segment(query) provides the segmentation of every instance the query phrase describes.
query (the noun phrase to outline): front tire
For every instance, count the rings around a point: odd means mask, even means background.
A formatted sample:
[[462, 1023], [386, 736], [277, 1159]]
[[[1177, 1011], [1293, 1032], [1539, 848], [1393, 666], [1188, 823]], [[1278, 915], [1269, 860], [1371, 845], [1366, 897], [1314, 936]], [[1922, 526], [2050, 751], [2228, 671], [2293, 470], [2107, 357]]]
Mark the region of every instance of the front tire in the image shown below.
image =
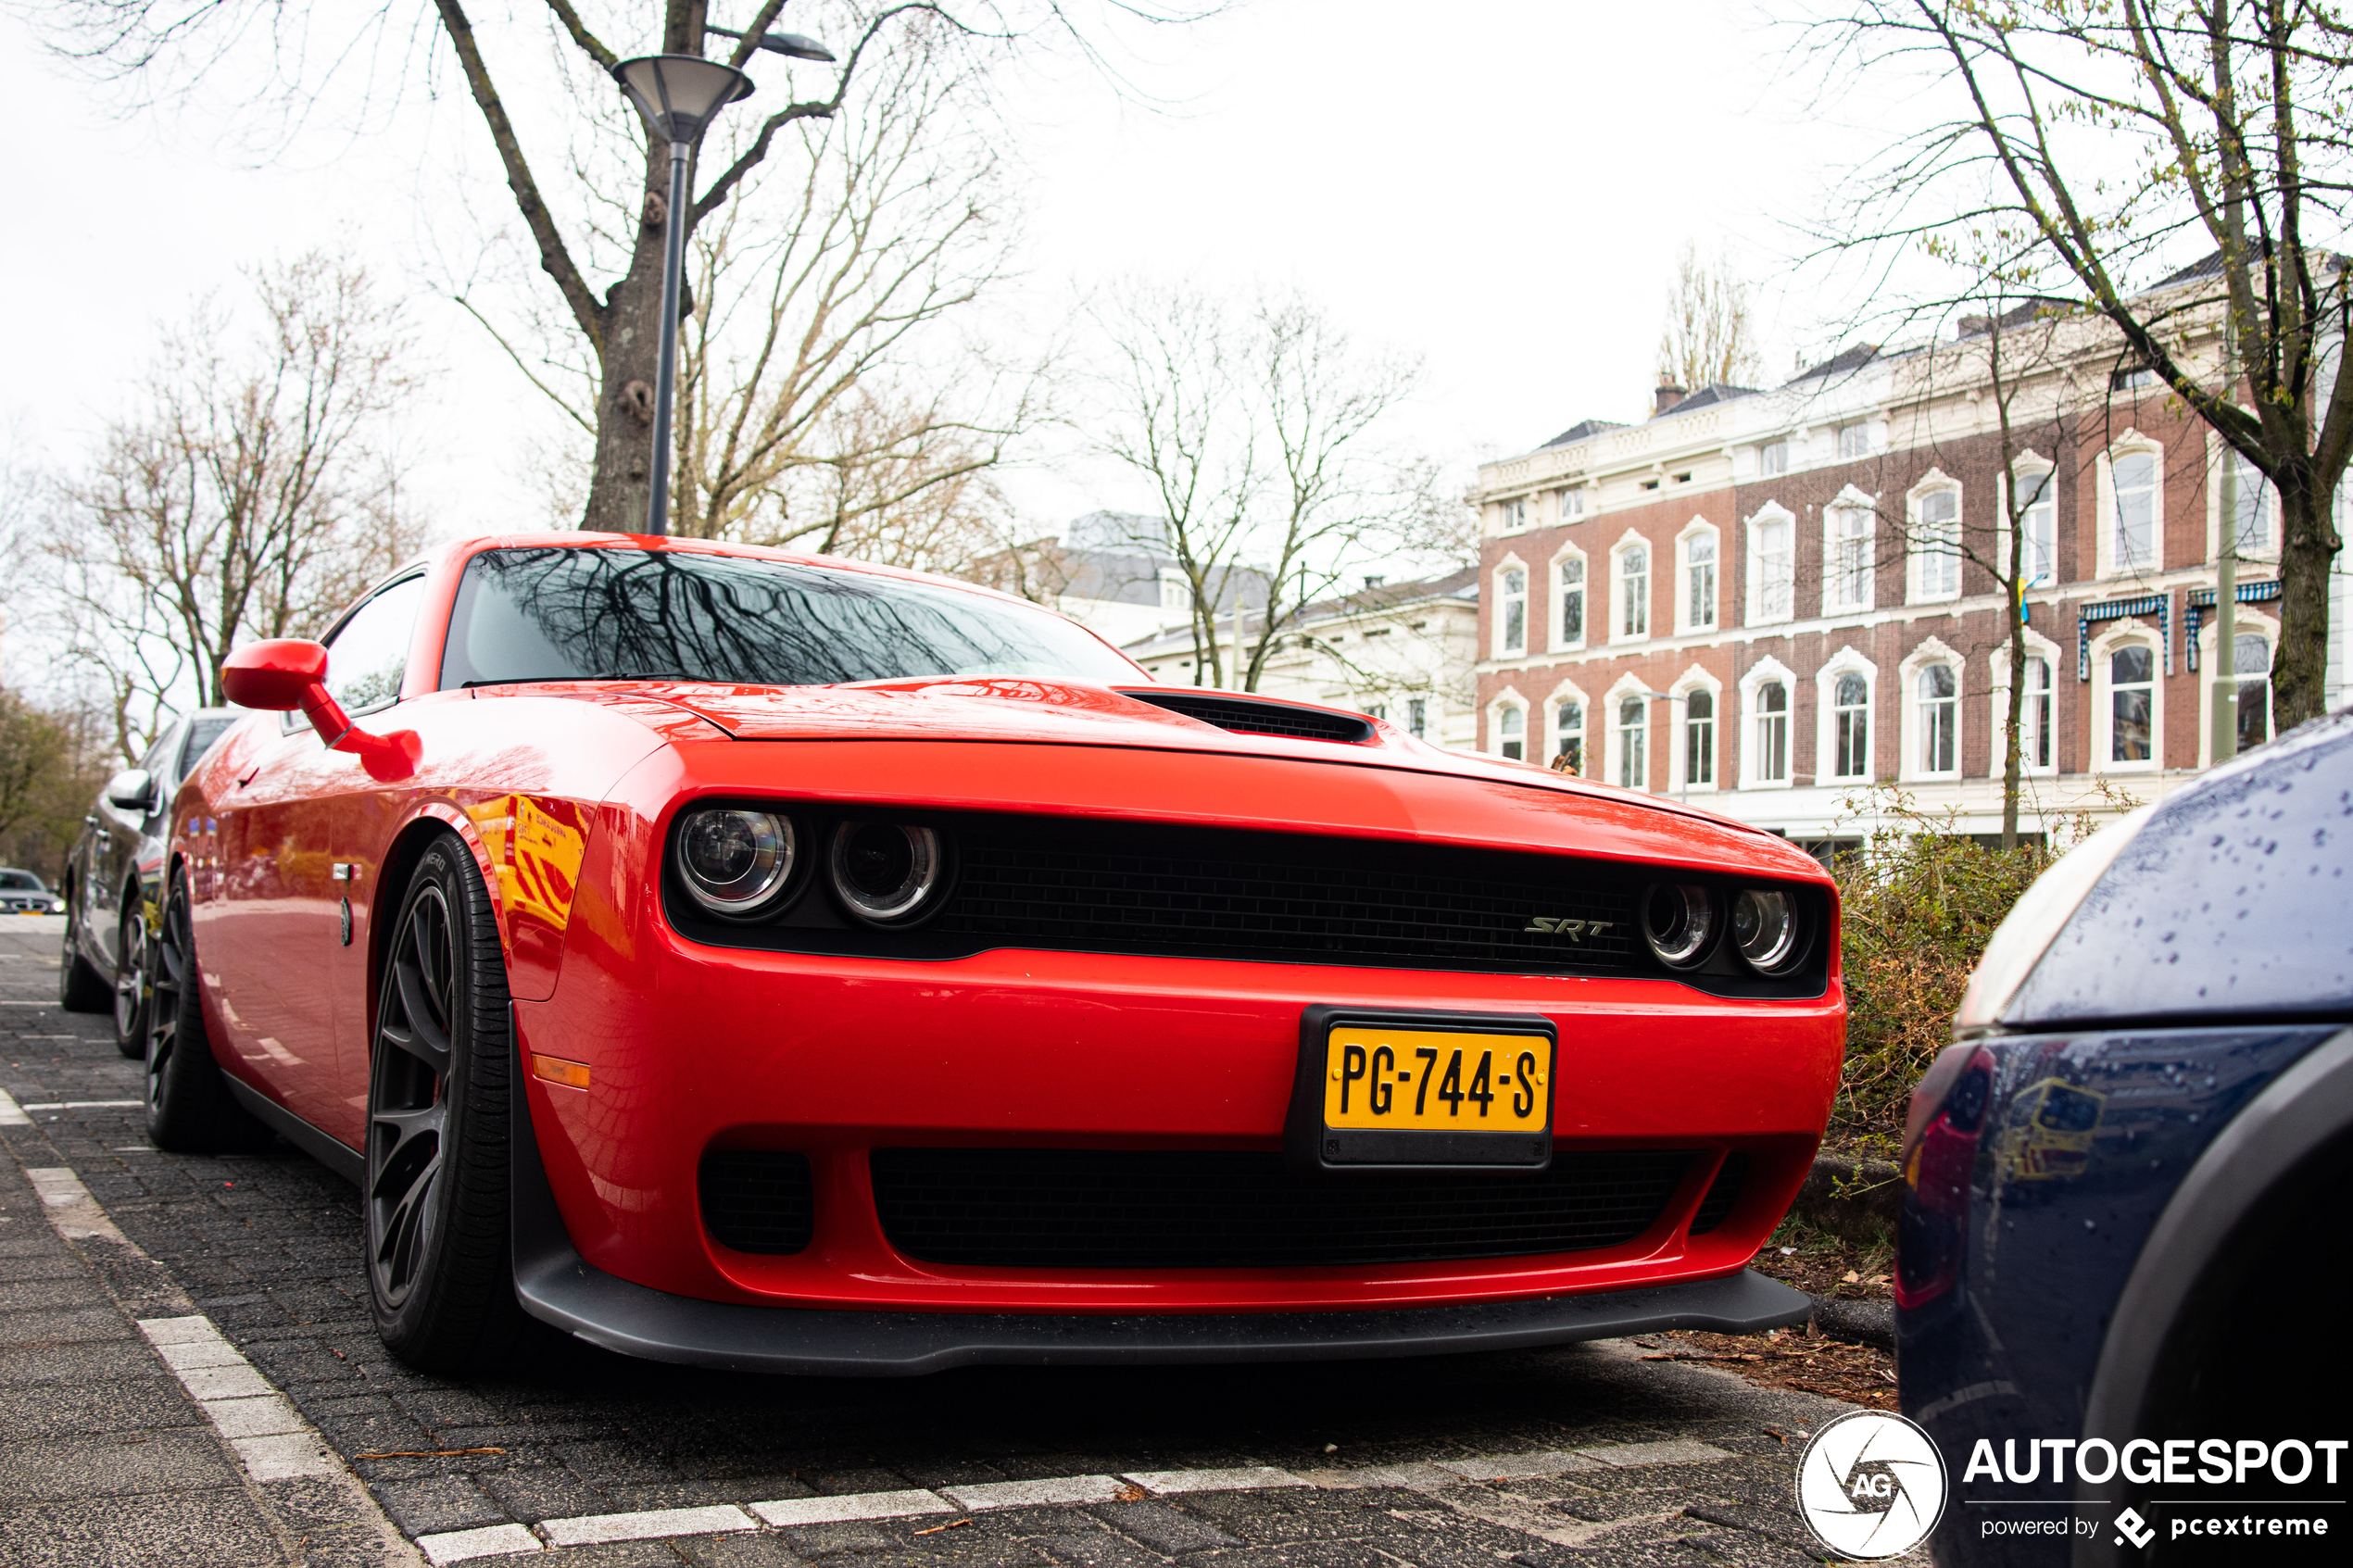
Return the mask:
[[234, 1101], [214, 1056], [202, 1010], [199, 974], [194, 947], [191, 905], [183, 873], [173, 872], [162, 930], [155, 946], [145, 1050], [145, 1120], [148, 1135], [157, 1148], [182, 1153], [258, 1152], [271, 1147], [275, 1135]]
[[65, 1011], [91, 1013], [107, 1011], [111, 1003], [112, 992], [103, 977], [82, 953], [76, 938], [81, 894], [78, 884], [66, 899], [66, 924], [60, 960], [59, 1005]]
[[522, 1318], [513, 1295], [510, 1242], [509, 1102], [513, 1047], [506, 975], [488, 895], [468, 848], [452, 834], [436, 840], [422, 853], [391, 932], [371, 1051], [364, 1202], [370, 1291], [379, 1335], [396, 1359], [422, 1371], [455, 1372], [484, 1360], [510, 1343]]
[[150, 975], [146, 922], [143, 906], [135, 901], [123, 910], [119, 926], [118, 962], [112, 1000], [118, 1049], [125, 1058], [139, 1059], [145, 1053], [149, 1026]]

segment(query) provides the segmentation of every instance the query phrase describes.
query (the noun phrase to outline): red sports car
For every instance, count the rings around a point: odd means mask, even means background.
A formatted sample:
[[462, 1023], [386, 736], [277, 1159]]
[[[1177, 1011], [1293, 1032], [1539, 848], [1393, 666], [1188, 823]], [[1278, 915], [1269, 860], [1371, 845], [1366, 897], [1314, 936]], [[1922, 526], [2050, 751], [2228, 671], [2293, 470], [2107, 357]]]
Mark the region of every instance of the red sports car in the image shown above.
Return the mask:
[[465, 1365], [529, 1313], [616, 1351], [741, 1370], [909, 1374], [965, 1362], [1378, 1356], [1546, 1343], [1680, 1325], [1741, 1330], [1801, 1320], [1806, 1298], [1743, 1268], [1799, 1186], [1831, 1105], [1843, 1037], [1833, 890], [1816, 862], [1773, 836], [1664, 800], [1429, 746], [1359, 713], [1151, 682], [1091, 633], [1034, 606], [971, 586], [857, 563], [683, 540], [568, 533], [470, 539], [392, 577], [315, 643], [256, 643], [230, 660], [229, 696], [252, 709], [177, 798], [147, 1063], [147, 1123], [167, 1148], [251, 1148], [279, 1133], [362, 1185], [371, 1298], [386, 1343], [413, 1365]]

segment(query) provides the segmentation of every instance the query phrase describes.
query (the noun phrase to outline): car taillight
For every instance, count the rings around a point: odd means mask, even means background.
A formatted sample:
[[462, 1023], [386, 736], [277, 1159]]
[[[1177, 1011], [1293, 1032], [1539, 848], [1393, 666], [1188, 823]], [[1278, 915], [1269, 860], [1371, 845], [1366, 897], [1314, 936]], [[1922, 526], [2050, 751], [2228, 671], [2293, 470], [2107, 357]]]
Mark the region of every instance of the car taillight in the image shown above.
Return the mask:
[[1964, 1249], [1964, 1231], [1979, 1135], [1991, 1094], [1993, 1058], [1980, 1047], [1965, 1044], [1947, 1047], [1914, 1091], [1908, 1110], [1902, 1153], [1902, 1168], [1908, 1193], [1900, 1232], [1894, 1292], [1900, 1308], [1919, 1308], [1951, 1289], [1957, 1278]]

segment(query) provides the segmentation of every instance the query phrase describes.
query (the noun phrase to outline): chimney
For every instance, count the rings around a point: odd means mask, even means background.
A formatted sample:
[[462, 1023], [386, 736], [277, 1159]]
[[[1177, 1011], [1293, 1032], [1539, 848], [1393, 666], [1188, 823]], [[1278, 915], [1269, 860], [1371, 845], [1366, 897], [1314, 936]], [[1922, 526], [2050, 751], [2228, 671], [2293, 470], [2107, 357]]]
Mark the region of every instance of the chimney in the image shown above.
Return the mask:
[[1662, 381], [1655, 390], [1655, 404], [1652, 417], [1662, 415], [1673, 408], [1688, 395], [1686, 389], [1667, 381]]

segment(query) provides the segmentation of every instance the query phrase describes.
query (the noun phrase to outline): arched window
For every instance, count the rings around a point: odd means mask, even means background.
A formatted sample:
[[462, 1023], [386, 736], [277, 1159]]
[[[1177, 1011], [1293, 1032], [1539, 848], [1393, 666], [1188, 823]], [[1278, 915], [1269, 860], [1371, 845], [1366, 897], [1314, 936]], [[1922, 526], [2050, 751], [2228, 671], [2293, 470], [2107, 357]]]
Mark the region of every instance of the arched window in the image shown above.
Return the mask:
[[1920, 669], [1918, 678], [1918, 733], [1919, 740], [1919, 769], [1925, 773], [1950, 773], [1957, 767], [1957, 686], [1954, 671], [1949, 665], [1936, 664]]
[[2271, 739], [2271, 646], [2260, 633], [2238, 634], [2233, 639], [2233, 667], [2238, 687], [2237, 747], [2244, 752]]
[[1617, 732], [1619, 759], [1618, 784], [1629, 788], [1647, 788], [1648, 779], [1645, 747], [1646, 731], [1646, 704], [1644, 698], [1629, 696], [1620, 699], [1617, 711]]
[[1693, 534], [1684, 542], [1685, 629], [1693, 631], [1712, 629], [1716, 625], [1717, 584], [1717, 537], [1712, 532]]
[[1833, 688], [1832, 719], [1832, 771], [1834, 777], [1855, 779], [1869, 777], [1870, 767], [1869, 729], [1869, 684], [1863, 675], [1851, 671], [1838, 676]]
[[2052, 764], [2053, 730], [2051, 667], [2047, 659], [2032, 656], [2025, 661], [2025, 679], [2020, 706], [2020, 742], [2021, 765], [2030, 768], [2049, 768]]
[[1916, 597], [1926, 602], [1957, 597], [1960, 591], [1960, 495], [1956, 490], [1933, 490], [1918, 498], [1918, 533], [1915, 542]]
[[1573, 774], [1581, 774], [1584, 771], [1585, 714], [1582, 702], [1564, 699], [1556, 705], [1554, 735], [1550, 764], [1557, 770]]
[[1756, 694], [1756, 733], [1755, 766], [1759, 783], [1780, 783], [1788, 780], [1789, 707], [1787, 687], [1780, 681], [1768, 681], [1758, 686]]
[[2115, 514], [2112, 520], [2113, 562], [2118, 571], [2145, 567], [2155, 564], [2155, 537], [2158, 458], [2152, 451], [2137, 450], [2119, 454], [2111, 463]]
[[1647, 547], [1637, 543], [1619, 552], [1617, 591], [1620, 608], [1618, 633], [1626, 637], [1646, 636], [1648, 632], [1649, 578]]
[[1524, 746], [1525, 715], [1523, 709], [1516, 706], [1504, 706], [1498, 714], [1499, 753], [1504, 759], [1516, 760], [1523, 759]]
[[2057, 488], [2054, 469], [2023, 469], [2015, 479], [2020, 499], [2019, 514], [2023, 534], [2022, 567], [2028, 586], [2046, 586], [2057, 582]]
[[1712, 785], [1714, 782], [1714, 750], [1715, 719], [1713, 693], [1704, 690], [1693, 690], [1686, 698], [1685, 753], [1686, 784], [1693, 785]]
[[1558, 562], [1558, 639], [1561, 646], [1571, 648], [1583, 643], [1585, 633], [1586, 563], [1582, 558], [1568, 558]]
[[1793, 613], [1793, 563], [1792, 521], [1786, 518], [1773, 517], [1757, 521], [1752, 533], [1753, 595], [1750, 618], [1753, 622], [1769, 622], [1789, 620]]
[[2271, 519], [2275, 501], [2267, 477], [2252, 463], [2233, 451], [2227, 454], [2235, 470], [2235, 490], [2236, 547], [2239, 554], [2266, 553], [2273, 547]]
[[1522, 654], [1526, 647], [1527, 573], [1519, 568], [1507, 568], [1498, 574], [1499, 595], [1500, 654], [1506, 657]]
[[1872, 514], [1861, 507], [1832, 508], [1829, 514], [1830, 552], [1825, 573], [1824, 613], [1870, 609], [1873, 596]]
[[2145, 645], [2134, 645], [2115, 649], [2110, 656], [2109, 681], [2111, 761], [2147, 761], [2152, 758], [2155, 658], [2153, 650]]

